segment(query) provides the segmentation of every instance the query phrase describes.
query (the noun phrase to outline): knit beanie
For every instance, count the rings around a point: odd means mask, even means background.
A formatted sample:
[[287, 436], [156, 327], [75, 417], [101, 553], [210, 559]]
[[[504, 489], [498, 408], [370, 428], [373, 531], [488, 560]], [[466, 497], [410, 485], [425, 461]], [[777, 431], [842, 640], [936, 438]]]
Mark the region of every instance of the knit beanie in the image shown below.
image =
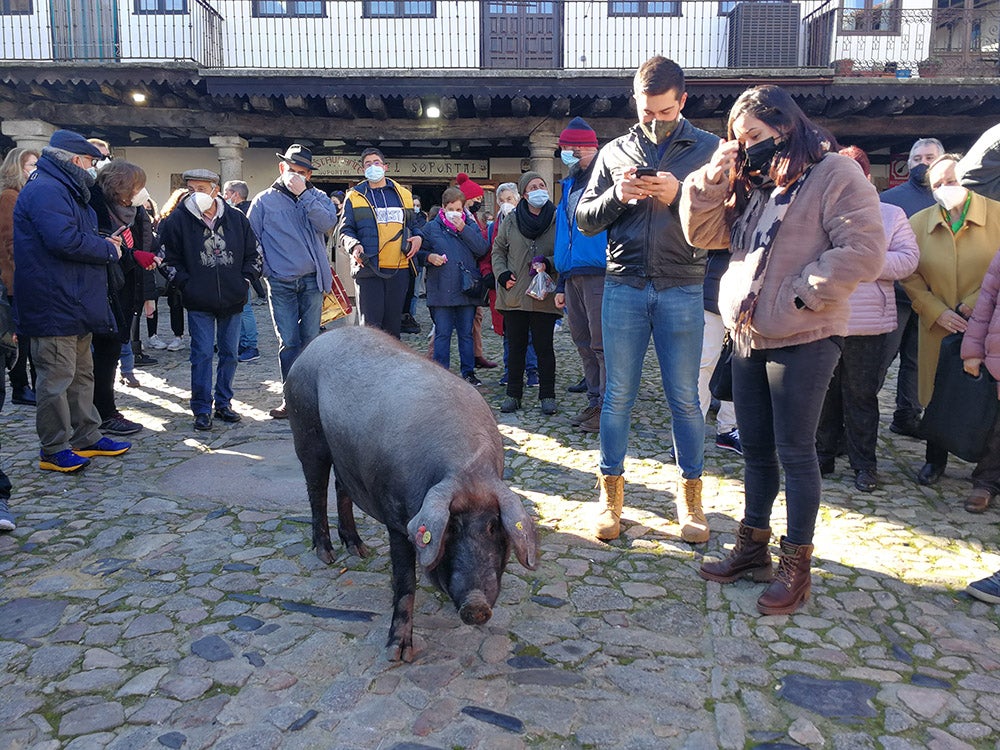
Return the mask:
[[598, 143], [596, 133], [582, 117], [574, 117], [560, 135], [558, 142], [560, 146], [574, 147], [581, 146], [598, 148]]
[[527, 171], [520, 176], [518, 183], [519, 196], [523, 196], [528, 184], [534, 179], [545, 179], [538, 172], [532, 171]]
[[484, 191], [482, 187], [471, 179], [466, 173], [459, 173], [456, 178], [457, 185], [464, 195], [467, 201], [471, 201], [484, 196]]

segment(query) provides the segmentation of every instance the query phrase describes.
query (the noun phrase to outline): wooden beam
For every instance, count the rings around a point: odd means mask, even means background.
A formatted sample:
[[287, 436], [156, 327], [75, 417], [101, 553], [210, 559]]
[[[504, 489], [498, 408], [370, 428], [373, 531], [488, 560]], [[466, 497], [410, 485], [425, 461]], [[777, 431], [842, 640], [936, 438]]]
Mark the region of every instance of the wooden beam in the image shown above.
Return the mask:
[[403, 105], [408, 117], [415, 119], [421, 117], [423, 113], [422, 102], [419, 96], [409, 96], [404, 98]]
[[512, 111], [515, 117], [526, 117], [530, 112], [531, 105], [529, 100], [525, 97], [521, 96], [516, 96], [511, 101], [511, 105]]
[[829, 101], [825, 111], [825, 117], [831, 119], [847, 116], [854, 115], [867, 108], [871, 103], [871, 99], [858, 97], [847, 98], [834, 100]]
[[568, 117], [571, 103], [569, 97], [559, 97], [554, 99], [550, 108], [550, 117], [559, 119]]
[[272, 112], [275, 108], [275, 102], [271, 97], [255, 94], [248, 96], [251, 107], [256, 111], [261, 112]]
[[865, 112], [866, 117], [881, 117], [888, 116], [892, 117], [900, 115], [912, 107], [915, 100], [911, 97], [898, 96], [875, 100]]
[[380, 120], [384, 120], [388, 119], [388, 112], [383, 97], [375, 95], [367, 95], [365, 98], [365, 104], [367, 108], [376, 119]]
[[[90, 128], [127, 127], [133, 129], [153, 128], [191, 132], [192, 137], [207, 139], [218, 132], [238, 134], [245, 138], [256, 136], [272, 137], [278, 134], [290, 138], [358, 140], [371, 138], [373, 130], [384, 140], [457, 140], [482, 138], [485, 132], [504, 133], [505, 137], [524, 138], [537, 120], [523, 117], [459, 118], [450, 121], [423, 119], [394, 118], [382, 121], [365, 118], [351, 121], [323, 116], [302, 115], [292, 118], [253, 112], [220, 112], [208, 119], [200, 109], [170, 109], [159, 107], [110, 107], [90, 104], [69, 104], [38, 100], [28, 104], [0, 101], [0, 119], [37, 119], [86, 132]], [[958, 137], [977, 136], [996, 123], [995, 115], [904, 115], [890, 119], [893, 135], [899, 138], [919, 137], [933, 133]], [[887, 120], [856, 115], [845, 117], [818, 117], [814, 122], [828, 128], [837, 136], [868, 137], [884, 135]], [[634, 123], [635, 117], [610, 118], [597, 118], [591, 123], [602, 143], [625, 133]], [[695, 126], [717, 134], [725, 132], [725, 117], [691, 119]]]
[[304, 113], [310, 111], [309, 104], [304, 96], [296, 95], [284, 95], [284, 104], [291, 111]]
[[477, 114], [481, 117], [487, 117], [491, 113], [492, 107], [492, 97], [487, 94], [478, 94], [473, 97], [473, 103]]
[[612, 105], [611, 100], [606, 97], [598, 97], [590, 104], [587, 110], [587, 115], [592, 116], [598, 116], [605, 115], [611, 111]]
[[449, 120], [454, 120], [458, 114], [458, 107], [456, 97], [442, 97], [439, 104], [441, 116]]
[[348, 119], [353, 119], [355, 115], [354, 111], [349, 102], [345, 97], [339, 96], [326, 96], [325, 101], [326, 107], [329, 114], [334, 117]]

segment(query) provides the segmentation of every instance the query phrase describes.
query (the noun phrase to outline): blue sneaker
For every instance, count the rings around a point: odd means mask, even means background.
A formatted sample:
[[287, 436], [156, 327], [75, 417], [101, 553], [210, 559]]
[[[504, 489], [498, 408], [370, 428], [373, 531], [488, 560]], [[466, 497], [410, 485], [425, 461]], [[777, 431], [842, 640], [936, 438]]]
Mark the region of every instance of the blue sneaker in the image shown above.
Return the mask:
[[529, 387], [539, 387], [539, 379], [537, 371], [532, 370], [527, 373], [526, 386]]
[[260, 354], [257, 348], [253, 347], [248, 347], [238, 354], [238, 362], [248, 362], [257, 360], [260, 358]]
[[76, 451], [77, 455], [88, 458], [96, 456], [116, 456], [121, 455], [131, 449], [131, 443], [124, 441], [115, 441], [107, 437], [102, 437], [97, 443], [82, 449]]
[[508, 379], [509, 377], [507, 372], [505, 372], [501, 377], [498, 382], [499, 385], [506, 386], [508, 383]]
[[39, 468], [43, 470], [57, 471], [67, 473], [79, 470], [91, 463], [90, 459], [70, 449], [68, 449], [52, 454], [46, 454], [40, 451], [40, 457]]
[[965, 590], [971, 596], [982, 601], [995, 604], [1000, 604], [1000, 569], [992, 575], [986, 578], [970, 583]]

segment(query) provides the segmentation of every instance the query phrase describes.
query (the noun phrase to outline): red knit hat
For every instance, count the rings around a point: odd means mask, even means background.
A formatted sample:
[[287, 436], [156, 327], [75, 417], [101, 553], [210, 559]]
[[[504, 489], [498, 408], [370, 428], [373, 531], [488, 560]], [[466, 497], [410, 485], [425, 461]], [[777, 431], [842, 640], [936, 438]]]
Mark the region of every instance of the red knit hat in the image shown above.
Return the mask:
[[560, 135], [558, 143], [561, 146], [575, 147], [579, 146], [599, 148], [596, 133], [582, 117], [574, 117]]
[[471, 179], [466, 173], [459, 173], [456, 178], [456, 182], [466, 199], [470, 201], [484, 196], [484, 191], [482, 187]]

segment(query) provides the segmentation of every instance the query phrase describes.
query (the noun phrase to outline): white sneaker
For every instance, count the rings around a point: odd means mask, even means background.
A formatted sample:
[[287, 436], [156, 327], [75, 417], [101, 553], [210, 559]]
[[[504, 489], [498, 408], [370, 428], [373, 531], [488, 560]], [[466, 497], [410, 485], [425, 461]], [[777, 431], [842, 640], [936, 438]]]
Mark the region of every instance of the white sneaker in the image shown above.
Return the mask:
[[148, 338], [147, 345], [150, 348], [156, 350], [162, 350], [167, 348], [168, 344], [159, 338], [156, 333]]
[[177, 337], [173, 338], [166, 347], [168, 351], [177, 351], [181, 350], [185, 348], [185, 343], [182, 337]]

